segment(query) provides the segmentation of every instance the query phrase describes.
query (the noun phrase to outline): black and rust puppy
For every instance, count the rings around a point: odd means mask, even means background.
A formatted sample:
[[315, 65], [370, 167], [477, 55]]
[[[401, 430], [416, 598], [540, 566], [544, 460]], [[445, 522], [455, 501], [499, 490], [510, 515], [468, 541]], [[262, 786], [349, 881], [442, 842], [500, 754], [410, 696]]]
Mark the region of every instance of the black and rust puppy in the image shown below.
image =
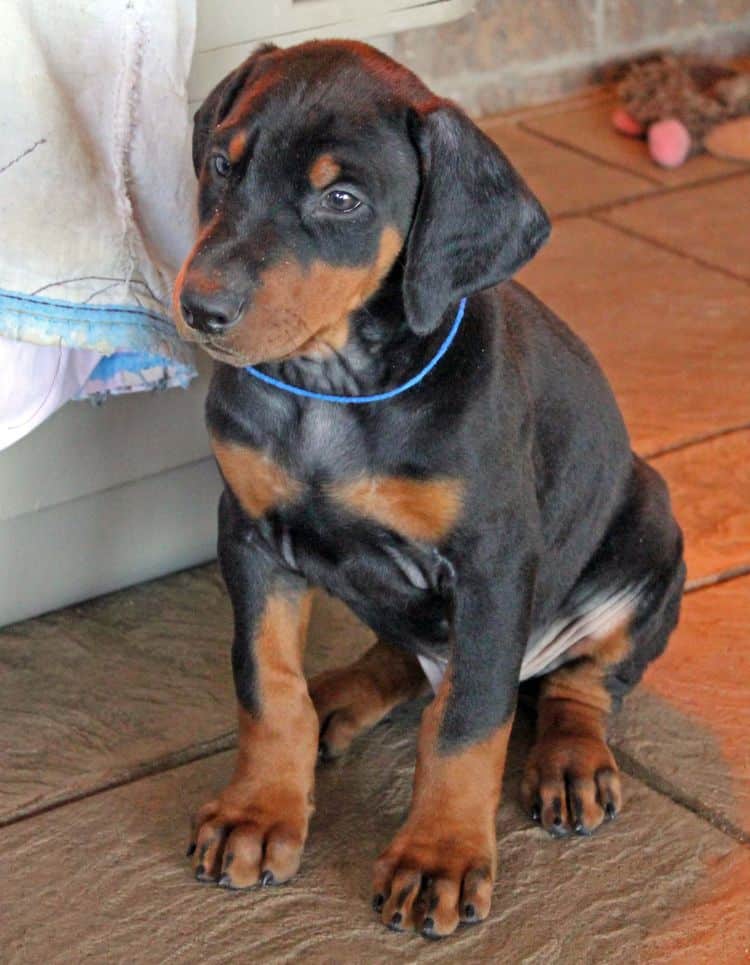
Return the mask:
[[[397, 704], [426, 690], [425, 666], [441, 683], [421, 722], [412, 804], [405, 824], [375, 864], [374, 901], [384, 923], [437, 936], [487, 916], [496, 868], [495, 814], [520, 680], [540, 676], [537, 736], [521, 789], [529, 812], [551, 833], [591, 832], [621, 807], [617, 767], [606, 743], [607, 716], [665, 644], [677, 620], [684, 575], [680, 536], [661, 477], [634, 455], [611, 391], [588, 350], [547, 308], [509, 278], [546, 240], [549, 220], [504, 155], [456, 106], [433, 95], [413, 74], [364, 44], [314, 41], [291, 49], [262, 48], [219, 85], [196, 114], [193, 157], [200, 182], [200, 233], [175, 286], [175, 309], [181, 331], [218, 359], [206, 409], [213, 446], [226, 486], [220, 505], [219, 556], [236, 617], [232, 657], [239, 707], [239, 751], [235, 774], [226, 789], [197, 815], [193, 848], [197, 876], [234, 889], [286, 881], [297, 870], [308, 829], [319, 741], [334, 756]], [[317, 586], [340, 598], [377, 633], [379, 642], [351, 666], [306, 682], [301, 671], [311, 588]], [[416, 386], [383, 401], [347, 404], [296, 395], [258, 379], [257, 372], [314, 393], [358, 397], [397, 390], [439, 353], [467, 295], [465, 315], [451, 348]]]

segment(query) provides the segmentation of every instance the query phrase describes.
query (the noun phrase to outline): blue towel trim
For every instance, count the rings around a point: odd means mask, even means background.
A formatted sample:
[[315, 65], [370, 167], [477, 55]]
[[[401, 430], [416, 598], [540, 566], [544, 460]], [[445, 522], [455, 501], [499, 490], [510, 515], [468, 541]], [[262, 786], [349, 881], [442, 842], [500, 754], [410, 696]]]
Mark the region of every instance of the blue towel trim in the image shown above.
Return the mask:
[[104, 382], [124, 371], [135, 373], [160, 367], [164, 370], [157, 379], [144, 377], [143, 388], [159, 388], [171, 385], [186, 386], [196, 374], [191, 350], [179, 337], [173, 324], [167, 316], [152, 309], [136, 305], [106, 304], [89, 305], [0, 289], [0, 336], [39, 344], [93, 350], [107, 357], [98, 364], [91, 377]]

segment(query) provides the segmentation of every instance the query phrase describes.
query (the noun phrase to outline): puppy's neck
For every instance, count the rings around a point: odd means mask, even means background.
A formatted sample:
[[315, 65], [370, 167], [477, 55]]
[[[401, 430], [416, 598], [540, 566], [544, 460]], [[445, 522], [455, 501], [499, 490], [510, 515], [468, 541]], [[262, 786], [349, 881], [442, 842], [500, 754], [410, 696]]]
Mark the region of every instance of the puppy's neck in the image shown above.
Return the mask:
[[416, 336], [406, 321], [400, 292], [386, 289], [365, 306], [351, 315], [347, 341], [341, 349], [333, 350], [320, 357], [301, 357], [255, 366], [262, 371], [288, 384], [310, 391], [333, 395], [359, 396], [379, 394], [397, 388], [420, 370], [438, 350], [453, 320], [453, 310], [449, 310], [438, 329], [429, 336]]

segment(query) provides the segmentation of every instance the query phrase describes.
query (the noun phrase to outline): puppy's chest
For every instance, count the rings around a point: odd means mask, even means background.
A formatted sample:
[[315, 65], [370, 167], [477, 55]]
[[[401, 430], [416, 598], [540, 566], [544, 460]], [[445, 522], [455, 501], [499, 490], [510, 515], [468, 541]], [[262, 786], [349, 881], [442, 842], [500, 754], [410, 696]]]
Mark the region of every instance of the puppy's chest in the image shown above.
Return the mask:
[[229, 441], [214, 436], [213, 447], [224, 478], [251, 521], [276, 520], [289, 530], [293, 538], [300, 539], [303, 531], [307, 539], [329, 544], [334, 536], [344, 545], [364, 539], [368, 544], [394, 540], [402, 546], [414, 544], [422, 548], [439, 546], [456, 527], [463, 509], [464, 486], [460, 479], [445, 473], [419, 471], [410, 463], [384, 459], [357, 420], [334, 418], [309, 420], [278, 434], [259, 435], [250, 442]]
[[408, 469], [382, 470], [368, 468], [361, 459], [352, 461], [345, 453], [338, 465], [321, 472], [312, 458], [307, 465], [299, 456], [284, 461], [267, 449], [214, 439], [213, 448], [224, 478], [249, 517], [258, 520], [271, 514], [293, 519], [304, 510], [308, 516], [317, 510], [329, 523], [336, 519], [341, 527], [367, 521], [404, 539], [437, 545], [449, 535], [460, 517], [463, 499], [463, 486], [460, 480], [446, 475], [414, 476]]

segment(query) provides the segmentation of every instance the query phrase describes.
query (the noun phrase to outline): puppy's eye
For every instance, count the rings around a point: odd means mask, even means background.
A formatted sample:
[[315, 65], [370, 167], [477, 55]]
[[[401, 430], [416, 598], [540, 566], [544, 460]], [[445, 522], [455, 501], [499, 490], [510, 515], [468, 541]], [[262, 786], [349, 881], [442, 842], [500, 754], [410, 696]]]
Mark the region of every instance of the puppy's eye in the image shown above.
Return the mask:
[[358, 208], [362, 203], [359, 198], [349, 192], [341, 190], [331, 190], [321, 200], [322, 207], [334, 212], [343, 214], [352, 212]]
[[218, 176], [222, 178], [226, 178], [230, 175], [232, 168], [231, 162], [224, 155], [218, 154], [213, 156], [212, 162], [215, 171]]

